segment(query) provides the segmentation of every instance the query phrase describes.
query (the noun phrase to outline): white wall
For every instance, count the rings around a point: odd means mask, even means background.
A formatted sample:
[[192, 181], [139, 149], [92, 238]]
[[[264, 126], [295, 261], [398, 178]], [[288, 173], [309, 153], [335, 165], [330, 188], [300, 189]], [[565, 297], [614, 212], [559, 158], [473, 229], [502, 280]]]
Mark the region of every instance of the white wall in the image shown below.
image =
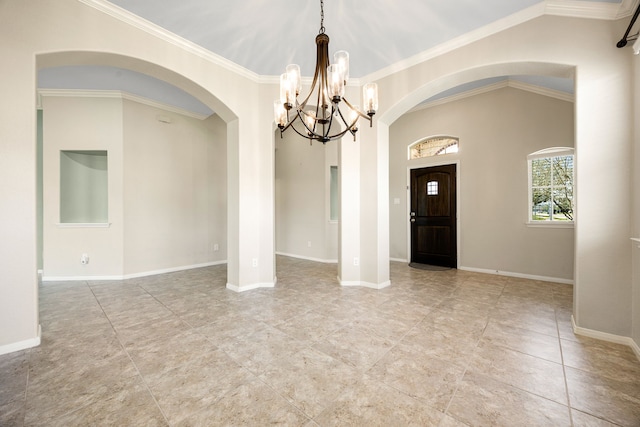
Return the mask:
[[[408, 260], [408, 213], [407, 190], [408, 168], [423, 167], [444, 162], [458, 162], [459, 206], [459, 267], [506, 272], [564, 280], [573, 280], [574, 234], [572, 229], [528, 228], [527, 155], [543, 148], [558, 146], [574, 147], [574, 124], [573, 103], [513, 88], [507, 87], [429, 108], [423, 108], [403, 116], [390, 127], [390, 197], [391, 201], [390, 226], [390, 253], [392, 258]], [[417, 160], [408, 160], [407, 146], [425, 138], [439, 135], [448, 135], [460, 138], [460, 153]], [[393, 204], [393, 199], [400, 199], [400, 204]]]
[[[227, 124], [228, 216], [228, 278], [230, 287], [241, 290], [274, 284], [274, 160], [272, 102], [277, 96], [277, 86], [175, 39], [171, 41], [123, 21], [80, 2], [69, 0], [24, 0], [0, 2], [0, 53], [12, 61], [0, 80], [0, 121], [0, 180], [12, 184], [0, 187], [0, 233], [4, 240], [0, 250], [0, 352], [34, 343], [38, 335], [36, 255], [36, 67], [83, 64], [116, 66], [146, 73], [176, 85], [213, 108]], [[412, 65], [361, 80], [378, 80], [381, 107], [373, 130], [362, 130], [360, 152], [353, 153], [354, 145], [341, 144], [340, 157], [358, 158], [341, 171], [358, 181], [341, 198], [363, 196], [350, 206], [347, 221], [341, 221], [340, 259], [361, 255], [361, 271], [341, 265], [340, 276], [348, 275], [378, 285], [388, 280], [388, 172], [388, 126], [422, 99], [456, 85], [487, 77], [509, 74], [543, 74], [563, 76], [576, 71], [576, 107], [577, 207], [575, 275], [575, 316], [579, 327], [630, 337], [632, 321], [631, 253], [629, 243], [631, 216], [632, 77], [630, 51], [614, 47], [629, 22], [627, 18], [616, 22], [541, 16], [464, 46], [463, 40], [455, 49], [438, 55], [425, 55], [413, 58]], [[603, 209], [602, 194], [617, 210]]]
[[[0, 128], [0, 180], [14, 184], [0, 188], [3, 207], [0, 212], [1, 233], [3, 237], [0, 286], [0, 325], [12, 325], [0, 328], [0, 353], [38, 344], [36, 179], [36, 71], [38, 67], [85, 64], [115, 66], [145, 73], [175, 85], [196, 97], [215, 111], [227, 125], [228, 216], [227, 250], [229, 286], [240, 290], [273, 285], [274, 273], [273, 256], [274, 251], [273, 162], [272, 117], [256, 107], [263, 96], [273, 101], [277, 90], [276, 85], [260, 87], [258, 76], [209, 55], [196, 46], [160, 35], [126, 22], [115, 8], [110, 14], [73, 0], [27, 0], [16, 2], [0, 2], [0, 53], [14, 65], [3, 74], [0, 91], [4, 96], [0, 106], [2, 124]], [[259, 267], [252, 267], [252, 258], [261, 260]], [[258, 222], [252, 212], [260, 211]]]
[[331, 141], [325, 145], [317, 141], [310, 145], [308, 140], [299, 136], [292, 131], [287, 131], [280, 140], [280, 132], [276, 131], [276, 142], [275, 166], [276, 204], [276, 252], [283, 254], [325, 262], [337, 260], [337, 223], [330, 223], [329, 210], [329, 169], [331, 165], [337, 165], [337, 142]]
[[[123, 237], [124, 233], [123, 208], [123, 103], [121, 98], [107, 98], [56, 96], [42, 96], [43, 122], [43, 278], [101, 277], [123, 274]], [[71, 227], [60, 225], [60, 150], [106, 150], [108, 158], [108, 227], [95, 227], [91, 226]], [[90, 260], [87, 265], [80, 264], [81, 254], [89, 254]]]
[[[201, 120], [121, 98], [97, 97], [45, 96], [43, 101], [44, 127], [44, 280], [64, 278], [113, 278], [222, 262], [226, 256], [226, 132], [224, 123], [216, 116]], [[60, 192], [60, 150], [108, 150], [109, 228], [59, 226]], [[80, 264], [80, 255], [87, 253], [91, 261], [85, 265]], [[159, 122], [158, 116], [170, 119], [171, 123]]]
[[[631, 254], [629, 245], [630, 223], [632, 97], [630, 51], [614, 48], [617, 40], [628, 24], [627, 19], [614, 22], [549, 16], [541, 16], [465, 46], [420, 62], [411, 67], [378, 80], [381, 104], [379, 121], [390, 124], [420, 101], [453, 86], [487, 77], [521, 74], [538, 74], [576, 78], [575, 123], [576, 197], [577, 214], [575, 227], [574, 316], [578, 327], [626, 337], [631, 335]], [[608, 203], [601, 203], [604, 194]]]
[[[635, 238], [640, 238], [640, 55], [633, 56], [633, 83], [634, 103], [633, 107], [634, 111], [633, 116], [634, 130], [633, 141], [633, 175], [632, 198], [633, 205], [632, 214], [632, 229], [631, 236]], [[640, 358], [640, 242], [631, 242], [633, 261], [633, 280], [632, 284], [633, 288], [632, 317], [632, 339], [634, 340], [637, 354]]]
[[[226, 188], [226, 127], [220, 118], [214, 115], [204, 121], [183, 115], [172, 113], [131, 101], [124, 101], [124, 217], [125, 224], [124, 253], [124, 269], [125, 275], [226, 261]], [[158, 115], [169, 118], [170, 124], [157, 120]], [[214, 250], [214, 245], [218, 245], [218, 251]]]

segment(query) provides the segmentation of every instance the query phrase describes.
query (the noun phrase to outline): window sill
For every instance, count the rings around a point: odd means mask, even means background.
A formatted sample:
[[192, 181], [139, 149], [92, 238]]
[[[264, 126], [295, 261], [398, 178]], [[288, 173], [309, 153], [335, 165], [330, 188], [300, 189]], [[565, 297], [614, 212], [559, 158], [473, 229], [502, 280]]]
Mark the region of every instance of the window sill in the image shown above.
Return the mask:
[[527, 221], [526, 224], [527, 227], [538, 228], [561, 228], [563, 229], [574, 228], [574, 222], [562, 221], [554, 221], [556, 222], [548, 221]]
[[56, 223], [57, 228], [109, 228], [111, 224], [112, 223]]

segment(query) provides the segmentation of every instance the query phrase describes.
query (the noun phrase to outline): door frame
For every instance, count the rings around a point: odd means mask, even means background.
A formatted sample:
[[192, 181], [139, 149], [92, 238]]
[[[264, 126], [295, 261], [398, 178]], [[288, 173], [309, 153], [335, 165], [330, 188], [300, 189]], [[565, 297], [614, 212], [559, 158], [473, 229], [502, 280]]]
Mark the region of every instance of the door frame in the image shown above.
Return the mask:
[[409, 212], [411, 212], [411, 170], [427, 168], [437, 166], [452, 165], [456, 165], [456, 258], [457, 256], [456, 268], [460, 270], [461, 260], [461, 241], [460, 237], [461, 233], [461, 205], [460, 201], [461, 197], [461, 168], [459, 159], [436, 158], [432, 157], [427, 162], [422, 161], [418, 164], [408, 166], [406, 174], [406, 209], [405, 213], [406, 223], [407, 253], [407, 263], [412, 259], [411, 244], [411, 225]]

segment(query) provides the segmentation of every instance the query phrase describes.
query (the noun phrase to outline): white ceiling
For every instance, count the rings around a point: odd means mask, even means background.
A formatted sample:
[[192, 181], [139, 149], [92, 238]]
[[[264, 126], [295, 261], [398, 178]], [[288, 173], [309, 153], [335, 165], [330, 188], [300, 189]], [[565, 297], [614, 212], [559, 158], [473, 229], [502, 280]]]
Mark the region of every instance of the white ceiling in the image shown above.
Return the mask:
[[[350, 75], [358, 79], [378, 75], [391, 67], [397, 67], [431, 51], [441, 50], [455, 42], [468, 41], [511, 23], [530, 19], [543, 13], [610, 19], [630, 16], [639, 0], [403, 0], [324, 0], [326, 34], [330, 36], [330, 54], [338, 50], [350, 51]], [[170, 37], [178, 36], [259, 76], [278, 76], [290, 62], [300, 64], [303, 76], [312, 76], [315, 63], [315, 38], [320, 26], [320, 0], [190, 0], [170, 1], [130, 0], [79, 0], [87, 4]], [[156, 93], [162, 82], [150, 80], [146, 81], [135, 73], [117, 69], [88, 67], [77, 68], [63, 67], [59, 69], [45, 69], [40, 72], [38, 85], [42, 88], [117, 89], [146, 96], [131, 90], [147, 91], [146, 86], [154, 86], [147, 92]], [[157, 100], [189, 109], [201, 108], [185, 102], [177, 92], [164, 88], [165, 97]], [[572, 90], [571, 82], [550, 82], [556, 90]]]
[[[188, 0], [159, 2], [146, 0], [111, 0], [112, 3], [132, 13], [260, 75], [280, 75], [288, 63], [299, 63], [303, 75], [312, 75], [315, 63], [315, 38], [320, 28], [320, 0]], [[351, 56], [351, 77], [362, 77], [508, 17], [544, 2], [537, 0], [370, 0], [326, 0], [324, 5], [326, 33], [330, 36], [330, 53], [339, 50], [347, 50]], [[574, 0], [559, 1], [571, 7], [583, 2], [590, 7], [597, 3], [621, 5], [623, 0], [606, 0], [581, 2]]]

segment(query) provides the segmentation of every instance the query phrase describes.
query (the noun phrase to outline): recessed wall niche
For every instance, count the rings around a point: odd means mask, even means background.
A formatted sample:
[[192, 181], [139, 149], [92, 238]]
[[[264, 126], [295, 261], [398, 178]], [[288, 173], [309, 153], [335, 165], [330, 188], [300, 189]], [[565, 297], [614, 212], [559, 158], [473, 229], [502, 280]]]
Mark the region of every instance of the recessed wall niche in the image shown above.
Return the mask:
[[82, 223], [91, 224], [108, 222], [108, 158], [106, 150], [75, 151], [61, 150], [60, 155], [60, 223]]

